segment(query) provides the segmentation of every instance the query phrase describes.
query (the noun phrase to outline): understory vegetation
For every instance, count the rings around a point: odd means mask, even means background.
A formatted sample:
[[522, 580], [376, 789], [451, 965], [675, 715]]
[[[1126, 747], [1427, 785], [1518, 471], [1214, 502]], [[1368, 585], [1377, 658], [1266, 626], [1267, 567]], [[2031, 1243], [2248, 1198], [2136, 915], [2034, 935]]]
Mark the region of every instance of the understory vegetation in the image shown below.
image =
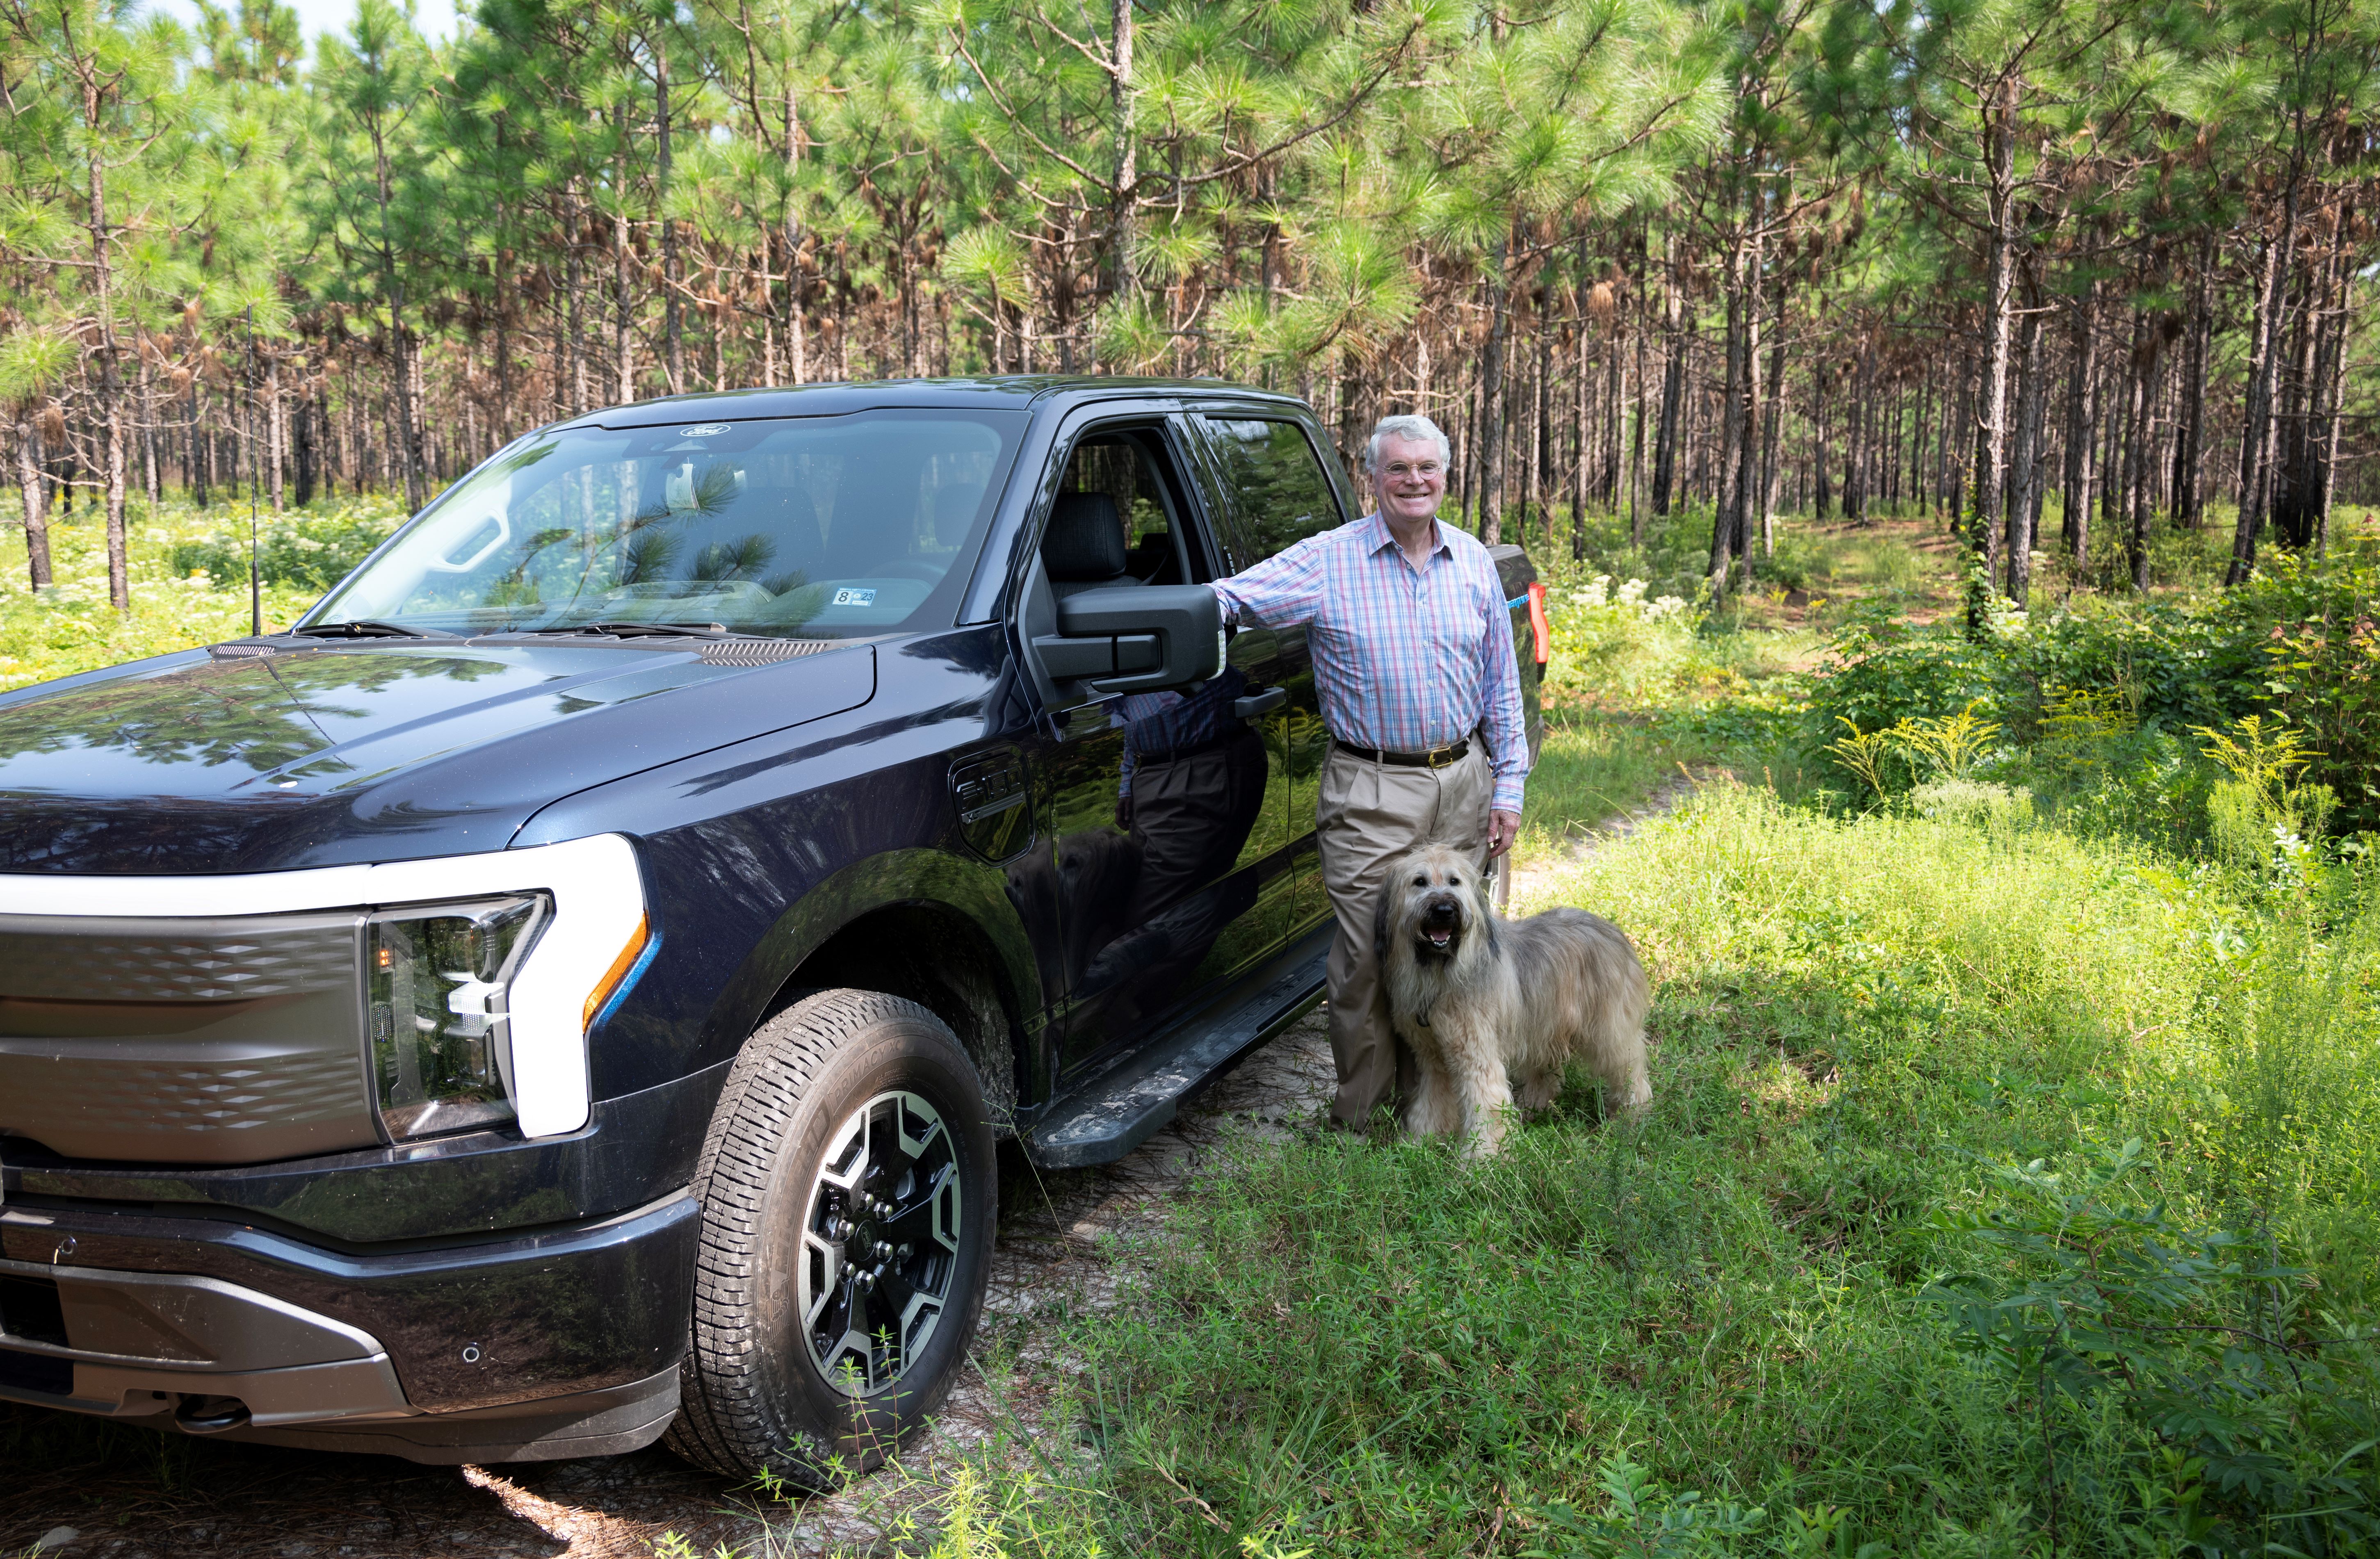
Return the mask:
[[[55, 580], [36, 592], [18, 575], [0, 583], [0, 694], [46, 680], [244, 635], [250, 627], [247, 514], [169, 504], [152, 510], [136, 501], [128, 527], [128, 566], [139, 588], [130, 610], [119, 612], [110, 605], [104, 533], [86, 505], [87, 523], [54, 523], [49, 533]], [[313, 509], [286, 516], [263, 515], [257, 526], [261, 615], [266, 628], [285, 627], [358, 562], [405, 517], [394, 499], [324, 500]]]
[[[1575, 902], [1626, 926], [1656, 977], [1654, 1106], [1643, 1122], [1607, 1121], [1582, 1080], [1491, 1164], [1467, 1165], [1440, 1144], [1324, 1135], [1241, 1149], [1196, 1185], [1120, 1307], [1071, 1323], [1062, 1408], [990, 1448], [920, 1517], [915, 1546], [939, 1553], [2020, 1556], [2347, 1554], [2380, 1551], [2380, 914], [2367, 862], [2372, 563], [2357, 548], [2216, 598], [2193, 591], [2188, 538], [2173, 545], [2175, 586], [2130, 604], [2076, 590], [2062, 604], [1970, 638], [1960, 618], [1956, 557], [1938, 532], [1889, 525], [1788, 530], [1793, 586], [1771, 578], [1713, 618], [1645, 550], [1597, 544], [1554, 576], [1548, 747], [1532, 789], [1519, 911]], [[1700, 783], [1667, 815], [1584, 854], [1580, 836], [1686, 767]]]

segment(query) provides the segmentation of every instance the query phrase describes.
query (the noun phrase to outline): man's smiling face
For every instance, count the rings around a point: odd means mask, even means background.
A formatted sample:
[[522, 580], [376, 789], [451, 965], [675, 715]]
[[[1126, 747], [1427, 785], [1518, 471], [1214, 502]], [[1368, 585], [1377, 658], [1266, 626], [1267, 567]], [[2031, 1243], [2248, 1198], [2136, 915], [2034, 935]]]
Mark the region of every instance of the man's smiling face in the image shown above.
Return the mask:
[[1434, 440], [1408, 440], [1391, 435], [1381, 441], [1374, 484], [1380, 511], [1389, 520], [1417, 524], [1435, 515], [1445, 492], [1447, 474]]

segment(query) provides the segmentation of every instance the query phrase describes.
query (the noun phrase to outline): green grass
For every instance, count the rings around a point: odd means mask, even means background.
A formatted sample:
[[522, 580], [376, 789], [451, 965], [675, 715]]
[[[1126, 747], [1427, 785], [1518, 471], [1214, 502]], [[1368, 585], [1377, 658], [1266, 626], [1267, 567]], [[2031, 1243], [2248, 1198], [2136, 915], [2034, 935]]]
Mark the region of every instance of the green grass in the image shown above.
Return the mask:
[[1563, 710], [1548, 710], [1541, 755], [1531, 774], [1524, 804], [1522, 852], [1528, 859], [1580, 828], [1639, 805], [1664, 782], [1680, 777], [1678, 748], [1659, 727]]
[[[1196, 1189], [1136, 1300], [1078, 1331], [1083, 1372], [1056, 1428], [1099, 1456], [1038, 1476], [1035, 1541], [1014, 1527], [1012, 1552], [1430, 1553], [2180, 1553], [2190, 1532], [2232, 1547], [2352, 1534], [2338, 1514], [2292, 1523], [2312, 1497], [2370, 1507], [2380, 1466], [2357, 1442], [2374, 1409], [2373, 1348], [2345, 1336], [2372, 1302], [2374, 1071], [2368, 1002], [2310, 1045], [2327, 1088], [2289, 1094], [2289, 1130], [2339, 1145], [2326, 1183], [2258, 1200], [2268, 1112], [2219, 1006], [2242, 982], [2192, 922], [2227, 913], [2148, 859], [2047, 829], [1814, 814], [1757, 790], [1724, 786], [1556, 880], [1547, 900], [1587, 904], [1630, 926], [1658, 973], [1654, 1111], [1642, 1124], [1605, 1123], [1579, 1087], [1492, 1165], [1465, 1165], [1439, 1144], [1324, 1138], [1246, 1153]], [[2005, 1290], [2048, 1269], [2014, 1244], [2042, 1193], [2010, 1166], [2081, 1174], [2122, 1165], [2094, 1206], [2167, 1220], [2153, 1238], [2105, 1239], [2100, 1255], [2231, 1229], [2303, 1270], [2272, 1287], [2228, 1275], [2191, 1282], [2178, 1309], [2142, 1311], [2124, 1324], [2231, 1325], [2263, 1313], [2327, 1373], [2320, 1386], [2290, 1384], [2277, 1349], [2209, 1360], [2172, 1342], [2196, 1334], [2134, 1330], [2128, 1367], [2065, 1396], [1961, 1326], [1937, 1279], [1965, 1270]], [[2149, 1384], [2240, 1423], [2221, 1467], [2200, 1461]], [[2264, 1494], [2217, 1485], [2242, 1466], [2262, 1468]], [[1730, 1537], [1718, 1515], [1730, 1502], [1763, 1519]], [[2345, 986], [2363, 990], [2376, 961], [2359, 952]], [[1666, 1547], [1647, 1536], [1664, 1518], [1685, 1529]]]

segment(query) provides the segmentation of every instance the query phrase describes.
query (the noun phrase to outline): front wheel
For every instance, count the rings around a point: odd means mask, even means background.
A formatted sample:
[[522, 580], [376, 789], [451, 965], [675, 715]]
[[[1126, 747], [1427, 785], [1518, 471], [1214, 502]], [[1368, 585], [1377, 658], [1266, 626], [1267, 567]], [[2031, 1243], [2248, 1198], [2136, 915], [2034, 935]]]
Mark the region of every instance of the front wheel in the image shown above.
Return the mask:
[[716, 1108], [695, 1182], [705, 1211], [689, 1352], [681, 1372], [681, 1410], [667, 1441], [682, 1456], [721, 1474], [746, 1478], [763, 1470], [813, 1490], [879, 1465], [945, 1398], [982, 1310], [996, 1211], [997, 1181], [989, 1115], [973, 1065], [949, 1028], [922, 1006], [880, 993], [835, 989], [806, 997], [766, 1024], [745, 1045]]

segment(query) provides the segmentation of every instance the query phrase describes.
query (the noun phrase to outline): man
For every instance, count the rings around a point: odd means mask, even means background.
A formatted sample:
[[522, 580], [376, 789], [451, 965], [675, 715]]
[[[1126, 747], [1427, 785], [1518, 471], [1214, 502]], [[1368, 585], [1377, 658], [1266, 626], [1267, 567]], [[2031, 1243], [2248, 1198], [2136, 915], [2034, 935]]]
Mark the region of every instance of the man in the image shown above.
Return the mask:
[[1414, 1082], [1414, 1062], [1391, 1031], [1374, 945], [1375, 912], [1390, 863], [1421, 843], [1442, 843], [1490, 860], [1508, 850], [1518, 829], [1528, 759], [1515, 656], [1505, 597], [1495, 564], [1478, 539], [1436, 522], [1451, 453], [1446, 435], [1425, 416], [1386, 417], [1370, 437], [1366, 457], [1378, 507], [1365, 518], [1307, 538], [1216, 586], [1226, 621], [1307, 627], [1324, 720], [1334, 739], [1321, 775], [1317, 826], [1321, 867], [1338, 925], [1329, 961], [1330, 1030], [1340, 1083], [1330, 1114], [1342, 1125], [1360, 1128], [1395, 1089]]

